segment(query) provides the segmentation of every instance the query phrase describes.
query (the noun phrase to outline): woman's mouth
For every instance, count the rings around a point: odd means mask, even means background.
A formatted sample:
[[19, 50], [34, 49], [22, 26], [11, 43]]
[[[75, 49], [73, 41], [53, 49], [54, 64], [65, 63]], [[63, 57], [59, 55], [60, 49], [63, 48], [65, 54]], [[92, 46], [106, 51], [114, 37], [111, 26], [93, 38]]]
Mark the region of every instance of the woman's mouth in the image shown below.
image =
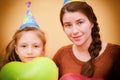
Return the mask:
[[77, 37], [73, 37], [73, 38], [75, 41], [79, 41], [81, 37], [82, 36], [75, 36]]

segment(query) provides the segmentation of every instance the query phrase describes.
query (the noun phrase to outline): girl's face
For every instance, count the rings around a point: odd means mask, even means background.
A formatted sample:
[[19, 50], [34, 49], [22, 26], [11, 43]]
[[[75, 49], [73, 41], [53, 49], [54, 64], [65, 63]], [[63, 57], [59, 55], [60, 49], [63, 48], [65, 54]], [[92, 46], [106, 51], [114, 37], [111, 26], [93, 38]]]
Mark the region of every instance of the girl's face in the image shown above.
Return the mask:
[[37, 57], [41, 57], [39, 56], [43, 55], [44, 51], [43, 50], [43, 46], [44, 48], [42, 41], [35, 32], [31, 31], [27, 31], [29, 32], [24, 32], [18, 40], [16, 45], [15, 46], [15, 50], [17, 54], [21, 60], [23, 62], [27, 62]]
[[63, 19], [63, 28], [69, 39], [75, 44], [79, 46], [80, 46], [86, 43], [91, 43], [92, 40], [91, 35], [91, 30], [93, 26], [93, 23], [90, 22], [86, 15], [85, 15], [81, 12], [66, 12], [63, 16], [62, 21]]

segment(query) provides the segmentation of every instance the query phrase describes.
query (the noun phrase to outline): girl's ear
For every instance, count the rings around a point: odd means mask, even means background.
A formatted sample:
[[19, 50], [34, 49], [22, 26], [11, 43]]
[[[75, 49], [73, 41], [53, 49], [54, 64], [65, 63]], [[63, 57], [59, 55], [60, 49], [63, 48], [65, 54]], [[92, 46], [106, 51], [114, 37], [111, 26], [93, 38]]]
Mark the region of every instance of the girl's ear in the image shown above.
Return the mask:
[[18, 46], [14, 45], [16, 54], [18, 55], [18, 52], [17, 47]]
[[42, 55], [43, 57], [45, 54], [45, 48], [43, 46]]
[[41, 54], [41, 56], [45, 56], [45, 47], [43, 47]]

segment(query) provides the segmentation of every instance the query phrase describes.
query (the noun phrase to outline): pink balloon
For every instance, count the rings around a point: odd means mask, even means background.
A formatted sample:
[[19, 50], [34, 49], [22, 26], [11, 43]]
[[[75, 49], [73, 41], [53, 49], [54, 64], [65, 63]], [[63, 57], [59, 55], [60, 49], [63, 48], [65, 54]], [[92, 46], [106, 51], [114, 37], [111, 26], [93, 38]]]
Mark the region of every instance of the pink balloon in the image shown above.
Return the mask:
[[103, 78], [93, 78], [95, 77], [89, 78], [84, 76], [76, 73], [68, 73], [64, 75], [59, 79], [62, 80], [106, 80]]
[[59, 79], [62, 80], [84, 80], [87, 79], [83, 76], [79, 74], [73, 73], [69, 73], [64, 75]]

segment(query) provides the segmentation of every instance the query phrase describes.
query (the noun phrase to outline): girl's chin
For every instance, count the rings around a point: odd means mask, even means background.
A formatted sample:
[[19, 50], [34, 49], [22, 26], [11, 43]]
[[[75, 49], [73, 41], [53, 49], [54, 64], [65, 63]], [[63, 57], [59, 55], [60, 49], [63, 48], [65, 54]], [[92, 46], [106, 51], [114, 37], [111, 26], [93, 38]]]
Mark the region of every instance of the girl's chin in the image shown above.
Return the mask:
[[25, 64], [27, 62], [29, 62], [35, 58], [28, 58], [24, 60]]

